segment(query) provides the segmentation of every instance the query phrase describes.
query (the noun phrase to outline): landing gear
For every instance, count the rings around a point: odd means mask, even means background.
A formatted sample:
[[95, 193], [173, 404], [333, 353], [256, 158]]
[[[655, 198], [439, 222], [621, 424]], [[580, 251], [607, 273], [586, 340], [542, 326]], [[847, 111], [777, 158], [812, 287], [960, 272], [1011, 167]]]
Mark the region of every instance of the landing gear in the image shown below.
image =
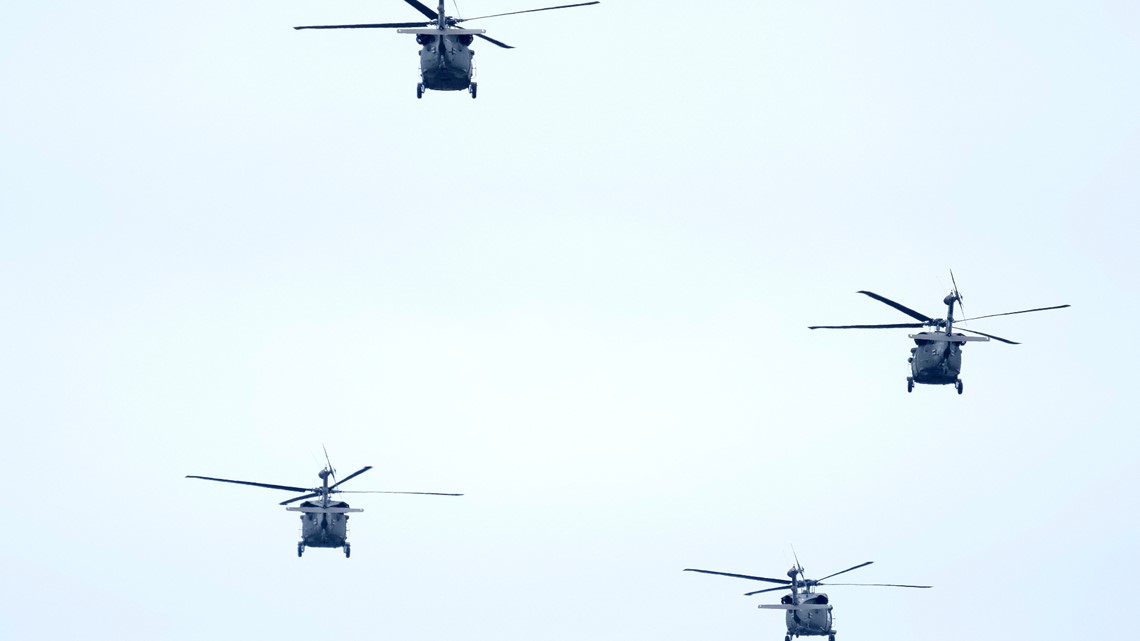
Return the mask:
[[829, 637], [829, 641], [835, 641], [835, 634], [830, 634]]
[[908, 377], [907, 380], [907, 389], [908, 393], [912, 392], [914, 388], [914, 381], [913, 377]]
[[469, 86], [469, 92], [472, 99], [477, 99], [477, 83], [473, 82]]
[[423, 83], [417, 83], [416, 93], [417, 99], [422, 99], [425, 89]]
[[297, 548], [297, 553], [298, 557], [302, 557], [303, 556], [304, 548], [304, 544], [302, 543], [298, 543]]
[[344, 546], [344, 553], [346, 558], [349, 558], [351, 551], [350, 546], [347, 542]]
[[790, 634], [785, 636], [785, 641], [791, 641], [791, 635]]
[[963, 383], [961, 379], [957, 379], [955, 383], [956, 390], [959, 395], [963, 394]]

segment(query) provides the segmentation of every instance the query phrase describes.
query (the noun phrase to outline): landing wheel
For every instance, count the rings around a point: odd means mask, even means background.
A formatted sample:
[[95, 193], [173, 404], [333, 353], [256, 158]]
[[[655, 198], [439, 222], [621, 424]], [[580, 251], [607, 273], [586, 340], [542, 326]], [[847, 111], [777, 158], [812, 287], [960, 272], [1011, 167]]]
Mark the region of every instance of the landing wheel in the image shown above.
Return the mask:
[[304, 547], [303, 543], [298, 543], [297, 548], [297, 553], [298, 557], [303, 557]]
[[416, 90], [417, 99], [422, 99], [424, 92], [425, 88], [422, 83], [418, 83]]
[[469, 87], [469, 92], [472, 99], [477, 99], [477, 83], [472, 82]]
[[914, 380], [912, 377], [908, 377], [907, 380], [907, 389], [908, 393], [912, 392], [914, 388]]
[[350, 545], [346, 543], [344, 547], [344, 553], [346, 558], [350, 557], [351, 550]]
[[835, 641], [835, 634], [830, 634], [829, 637], [829, 641]]
[[785, 636], [785, 641], [791, 641], [791, 635], [790, 634]]
[[957, 379], [955, 383], [956, 390], [959, 395], [963, 394], [963, 383], [961, 379]]

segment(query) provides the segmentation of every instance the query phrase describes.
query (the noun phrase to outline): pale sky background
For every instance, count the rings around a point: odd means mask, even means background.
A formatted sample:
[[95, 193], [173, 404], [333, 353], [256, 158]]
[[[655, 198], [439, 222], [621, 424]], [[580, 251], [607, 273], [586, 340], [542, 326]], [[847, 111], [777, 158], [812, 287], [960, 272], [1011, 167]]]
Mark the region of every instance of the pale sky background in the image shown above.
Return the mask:
[[[680, 572], [685, 566], [779, 576], [791, 565], [791, 544], [812, 577], [874, 559], [850, 581], [934, 584], [934, 590], [830, 588], [841, 641], [1126, 638], [1130, 624], [1094, 604], [1140, 574], [1135, 352], [1129, 323], [1140, 315], [1136, 243], [1140, 202], [1140, 6], [1136, 2], [801, 0], [713, 4], [608, 0], [597, 6], [478, 23], [517, 50], [476, 44], [480, 93], [414, 93], [419, 63], [413, 38], [388, 32], [294, 32], [292, 25], [417, 20], [416, 12], [397, 0], [88, 3], [46, 0], [8, 5], [0, 48], [0, 425], [9, 495], [0, 537], [0, 637], [58, 639], [398, 639], [402, 641], [782, 640], [783, 614], [754, 609], [780, 596], [742, 597], [755, 583]], [[1067, 310], [981, 321], [970, 326], [1025, 343], [968, 345], [964, 361], [965, 395], [925, 385], [906, 395], [907, 331], [810, 333], [808, 324], [906, 321], [905, 317], [854, 292], [867, 288], [939, 317], [951, 267], [971, 316], [1071, 302]], [[341, 472], [376, 466], [346, 488], [465, 492], [465, 498], [353, 496], [352, 557], [315, 548], [296, 558], [297, 518], [275, 504], [288, 494], [183, 479], [187, 473], [298, 485], [317, 484], [323, 442]], [[544, 6], [542, 0], [461, 0], [461, 16]]]

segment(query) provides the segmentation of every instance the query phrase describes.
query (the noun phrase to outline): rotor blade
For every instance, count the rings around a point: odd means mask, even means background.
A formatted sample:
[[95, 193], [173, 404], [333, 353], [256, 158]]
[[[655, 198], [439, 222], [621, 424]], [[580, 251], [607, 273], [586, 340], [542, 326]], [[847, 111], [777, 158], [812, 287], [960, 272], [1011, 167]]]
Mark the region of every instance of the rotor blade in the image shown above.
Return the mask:
[[321, 492], [315, 492], [317, 493], [312, 493], [293, 498], [279, 503], [279, 505], [287, 505], [295, 502], [306, 499], [321, 496]]
[[791, 581], [783, 579], [776, 579], [747, 575], [729, 573], [690, 568], [683, 570], [702, 573], [732, 577], [787, 585], [791, 585]]
[[838, 584], [834, 583], [826, 584], [819, 583], [816, 585], [841, 586], [858, 586], [881, 587], [891, 587], [914, 588], [919, 588], [924, 589], [934, 587], [927, 585], [913, 585], [891, 584], [872, 584], [852, 583]]
[[862, 290], [857, 292], [868, 296], [900, 311], [916, 319], [925, 323], [930, 323], [933, 319], [903, 305], [872, 292]]
[[373, 468], [370, 466], [365, 466], [359, 470], [345, 477], [333, 485], [328, 488], [331, 490], [353, 478]]
[[970, 321], [1001, 316], [1013, 315], [1034, 312], [1058, 309], [1070, 307], [1072, 305], [1067, 304], [1063, 305], [1042, 308], [1038, 308], [1026, 310], [996, 314], [982, 316], [964, 319], [958, 322]]
[[592, 5], [599, 4], [598, 0], [592, 2], [588, 2], [535, 9], [496, 14], [475, 17], [455, 20], [455, 23], [488, 18], [527, 13], [544, 11], [558, 9], [569, 8]]
[[816, 581], [817, 583], [824, 580], [838, 575], [844, 573], [869, 565], [873, 563], [872, 561], [866, 562], [826, 576]]
[[337, 493], [352, 493], [356, 494], [365, 493], [395, 494], [416, 495], [449, 496], [463, 496], [463, 494], [451, 493], [423, 492], [384, 491], [340, 491]]
[[186, 478], [191, 478], [205, 480], [238, 484], [296, 492], [310, 492], [313, 488], [307, 488], [252, 482], [191, 475], [187, 475]]
[[406, 2], [428, 18], [434, 20], [438, 19], [438, 14], [432, 9], [423, 4], [417, 0], [405, 0]]
[[876, 329], [899, 328], [923, 328], [925, 325], [921, 323], [900, 323], [898, 324], [883, 324], [861, 325], [827, 326], [810, 326], [809, 329]]
[[801, 604], [797, 605], [787, 604], [763, 604], [756, 607], [763, 609], [792, 610], [822, 610], [827, 609], [831, 606], [824, 604]]
[[514, 47], [506, 44], [498, 40], [492, 38], [488, 36], [481, 34], [474, 34], [479, 38], [483, 39], [503, 48], [509, 49], [513, 49]]
[[980, 335], [1009, 344], [1016, 345], [1020, 344], [1020, 343], [999, 337], [994, 335], [988, 334], [975, 330], [968, 329], [960, 327], [956, 327], [957, 330], [962, 331], [969, 332]]
[[749, 596], [769, 592], [771, 592], [790, 589], [790, 585], [783, 586], [770, 588], [749, 592], [744, 594], [745, 596]]
[[295, 30], [314, 29], [362, 29], [385, 28], [407, 28], [424, 27], [429, 26], [434, 23], [426, 22], [407, 22], [403, 23], [386, 23], [364, 24], [340, 25], [324, 25], [298, 26], [294, 27]]

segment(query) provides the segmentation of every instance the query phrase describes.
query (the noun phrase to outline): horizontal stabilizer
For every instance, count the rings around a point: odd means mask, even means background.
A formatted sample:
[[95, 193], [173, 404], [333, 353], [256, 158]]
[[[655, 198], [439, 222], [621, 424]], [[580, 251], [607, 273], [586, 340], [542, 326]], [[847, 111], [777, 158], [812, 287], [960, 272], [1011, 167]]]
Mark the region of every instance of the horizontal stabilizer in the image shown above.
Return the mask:
[[357, 508], [347, 508], [331, 507], [327, 508], [317, 507], [286, 507], [287, 511], [318, 514], [339, 514], [363, 512], [363, 509]]
[[959, 335], [947, 335], [943, 333], [926, 333], [922, 334], [907, 335], [910, 339], [923, 340], [933, 342], [965, 343], [968, 342], [988, 342], [990, 339], [980, 336], [976, 337]]
[[403, 28], [397, 29], [397, 33], [404, 34], [426, 35], [437, 36], [441, 35], [449, 36], [472, 35], [471, 36], [485, 34], [487, 30], [481, 29], [468, 29], [450, 28], [442, 31], [437, 28]]

